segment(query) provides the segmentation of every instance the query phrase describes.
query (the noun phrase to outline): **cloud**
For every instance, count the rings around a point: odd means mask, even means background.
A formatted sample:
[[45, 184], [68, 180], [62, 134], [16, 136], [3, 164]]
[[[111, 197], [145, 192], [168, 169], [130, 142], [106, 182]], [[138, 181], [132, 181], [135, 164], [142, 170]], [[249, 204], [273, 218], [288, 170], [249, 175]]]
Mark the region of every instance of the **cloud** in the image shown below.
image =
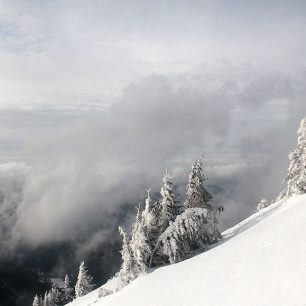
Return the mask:
[[92, 110], [67, 111], [46, 110], [2, 111], [0, 115], [7, 120], [1, 122], [5, 131], [6, 146], [0, 153], [1, 160], [6, 161], [8, 156], [23, 163], [4, 166], [1, 173], [3, 182], [1, 215], [8, 229], [2, 238], [14, 247], [21, 242], [34, 246], [61, 241], [84, 241], [86, 251], [113, 233], [119, 223], [130, 224], [134, 209], [146, 194], [146, 189], [151, 188], [157, 197], [164, 169], [173, 169], [176, 176], [175, 180], [182, 197], [187, 178], [184, 174], [204, 147], [206, 159], [205, 167], [209, 178], [208, 186], [216, 195], [216, 202], [225, 205], [226, 210], [222, 218], [222, 228], [228, 227], [251, 213], [260, 197], [265, 196], [271, 199], [281, 190], [281, 182], [287, 167], [287, 154], [295, 143], [295, 133], [299, 120], [305, 115], [303, 77], [298, 80], [279, 73], [261, 76], [260, 72], [252, 67], [230, 66], [232, 72], [228, 74], [228, 62], [223, 66], [213, 67], [207, 77], [207, 66], [204, 72], [187, 76], [167, 76], [155, 75], [127, 86], [122, 98], [109, 108], [108, 112]]
[[187, 5], [185, 1], [163, 3], [148, 1], [119, 1], [91, 1], [54, 1], [50, 3], [41, 3], [37, 1], [1, 1], [0, 19], [0, 63], [1, 67], [0, 80], [2, 87], [0, 105], [8, 107], [12, 105], [46, 105], [53, 104], [62, 105], [69, 104], [80, 105], [90, 101], [102, 104], [108, 103], [122, 94], [123, 89], [133, 81], [138, 82], [152, 74], [195, 74], [200, 66], [225, 59], [236, 65], [249, 63], [262, 69], [277, 69], [294, 74], [299, 70], [304, 57], [305, 43], [305, 22], [303, 14], [306, 5], [300, 1], [259, 1], [255, 4], [232, 1], [193, 1]]

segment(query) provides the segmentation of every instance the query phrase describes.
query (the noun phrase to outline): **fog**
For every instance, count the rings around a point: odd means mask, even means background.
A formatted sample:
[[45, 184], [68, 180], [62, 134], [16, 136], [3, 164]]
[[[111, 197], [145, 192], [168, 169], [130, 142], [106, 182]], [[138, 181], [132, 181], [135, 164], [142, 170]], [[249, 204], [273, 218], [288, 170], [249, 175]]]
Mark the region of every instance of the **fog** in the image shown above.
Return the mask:
[[[283, 189], [282, 183], [288, 164], [287, 155], [296, 143], [296, 130], [300, 120], [305, 114], [305, 91], [301, 85], [306, 80], [293, 78], [282, 74], [272, 73], [261, 76], [259, 71], [251, 67], [231, 67], [232, 73], [228, 74], [228, 63], [223, 67], [218, 66], [213, 77], [206, 81], [207, 74], [169, 76], [154, 75], [127, 87], [120, 99], [107, 109], [95, 110], [63, 110], [59, 109], [1, 110], [3, 135], [2, 133], [1, 168], [1, 242], [5, 247], [4, 255], [22, 242], [35, 247], [52, 242], [71, 241], [82, 242], [81, 253], [85, 255], [111, 237], [119, 223], [129, 225], [135, 212], [134, 208], [144, 201], [147, 189], [151, 188], [155, 197], [158, 196], [162, 177], [166, 168], [172, 171], [179, 195], [183, 200], [187, 178], [186, 173], [204, 148], [205, 156], [205, 173], [209, 179], [207, 183], [209, 190], [215, 194], [215, 203], [225, 205], [225, 213], [220, 217], [223, 230], [241, 220], [253, 212], [259, 199], [263, 196], [271, 200]], [[8, 155], [13, 162], [8, 163]]]

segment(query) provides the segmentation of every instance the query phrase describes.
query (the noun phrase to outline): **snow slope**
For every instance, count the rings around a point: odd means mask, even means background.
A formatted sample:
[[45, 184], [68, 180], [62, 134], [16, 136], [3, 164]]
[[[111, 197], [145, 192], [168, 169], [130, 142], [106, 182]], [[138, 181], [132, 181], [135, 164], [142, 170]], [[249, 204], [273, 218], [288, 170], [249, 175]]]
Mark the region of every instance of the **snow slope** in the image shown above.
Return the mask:
[[115, 306], [176, 306], [180, 305], [187, 306], [197, 305], [206, 306], [266, 306], [306, 306], [306, 195], [292, 197], [284, 203], [278, 202], [257, 213], [223, 233], [224, 239], [220, 244], [208, 251], [183, 262], [157, 269], [151, 273], [142, 276], [119, 292], [110, 296], [98, 299], [98, 294], [97, 290], [67, 305], [72, 306], [87, 306], [91, 305], [100, 306], [108, 305]]

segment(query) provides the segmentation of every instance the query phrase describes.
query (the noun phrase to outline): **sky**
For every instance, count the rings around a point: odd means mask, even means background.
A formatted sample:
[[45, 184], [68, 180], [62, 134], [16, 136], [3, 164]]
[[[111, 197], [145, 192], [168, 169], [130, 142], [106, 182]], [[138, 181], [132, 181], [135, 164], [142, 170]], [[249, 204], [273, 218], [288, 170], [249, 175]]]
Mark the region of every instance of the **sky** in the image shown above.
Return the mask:
[[1, 92], [0, 103], [1, 107], [23, 106], [30, 107], [37, 104], [41, 107], [70, 107], [107, 104], [122, 95], [124, 88], [153, 74], [171, 75], [182, 74], [195, 74], [204, 67], [221, 62], [228, 62], [234, 65], [253, 65], [264, 70], [274, 69], [293, 73], [300, 68], [304, 58], [305, 42], [305, 1], [243, 1], [239, 0], [221, 1], [66, 1], [1, 1], [0, 3], [0, 59], [1, 69], [0, 76]]
[[112, 237], [119, 223], [130, 226], [136, 206], [142, 205], [148, 189], [152, 188], [152, 196], [157, 200], [162, 178], [166, 168], [172, 173], [179, 197], [183, 200], [187, 178], [186, 173], [204, 148], [205, 172], [208, 178], [207, 187], [215, 196], [215, 203], [225, 206], [224, 214], [220, 218], [220, 228], [225, 229], [250, 215], [262, 196], [271, 201], [285, 187], [282, 183], [289, 163], [288, 153], [296, 144], [296, 132], [300, 121], [306, 114], [306, 65], [305, 58], [306, 36], [305, 1], [241, 1], [237, 0], [207, 1], [7, 1], [0, 0], [0, 247], [6, 256], [22, 243], [35, 247], [54, 242], [73, 241], [77, 244], [77, 261]]

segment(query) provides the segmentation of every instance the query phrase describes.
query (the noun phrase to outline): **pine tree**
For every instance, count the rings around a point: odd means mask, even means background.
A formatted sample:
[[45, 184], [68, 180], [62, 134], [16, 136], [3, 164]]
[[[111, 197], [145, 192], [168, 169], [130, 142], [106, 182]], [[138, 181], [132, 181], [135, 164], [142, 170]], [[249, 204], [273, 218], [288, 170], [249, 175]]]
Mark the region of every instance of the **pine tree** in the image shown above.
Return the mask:
[[33, 302], [33, 304], [31, 305], [36, 306], [41, 306], [40, 301], [38, 295], [35, 295]]
[[[139, 272], [138, 266], [134, 257], [134, 255], [131, 248], [130, 241], [126, 232], [123, 227], [119, 226], [119, 232], [120, 234], [123, 238], [122, 250], [121, 251], [122, 261], [121, 268], [118, 274], [117, 281], [116, 290], [114, 291], [119, 290], [125, 286], [131, 281], [135, 279], [138, 276]], [[102, 296], [110, 294], [108, 290], [103, 290], [100, 292]]]
[[44, 297], [43, 302], [43, 306], [56, 306], [56, 305], [53, 299], [52, 293], [51, 289], [50, 291], [46, 291]]
[[300, 126], [298, 130], [298, 142], [297, 147], [289, 154], [290, 164], [288, 169], [288, 173], [285, 179], [287, 182], [287, 187], [286, 196], [289, 196], [293, 194], [298, 194], [305, 193], [306, 189], [305, 169], [306, 165], [306, 118], [301, 121]]
[[141, 273], [146, 271], [151, 253], [151, 251], [145, 232], [143, 223], [145, 222], [140, 218], [140, 213], [138, 208], [137, 212], [136, 219], [132, 227], [131, 239], [130, 244], [131, 251], [133, 255], [134, 260], [136, 264], [136, 268], [137, 274]]
[[124, 228], [120, 226], [119, 227], [119, 232], [122, 237], [123, 237], [123, 241], [121, 253], [122, 259], [121, 270], [121, 274], [130, 275], [128, 276], [134, 277], [135, 273], [136, 273], [133, 255], [130, 246], [130, 242], [126, 232]]
[[147, 193], [147, 198], [145, 201], [145, 208], [143, 212], [142, 213], [142, 218], [143, 226], [147, 237], [148, 239], [151, 233], [152, 229], [152, 228], [154, 225], [155, 218], [151, 211], [151, 210], [153, 203], [152, 199], [150, 197], [150, 190], [148, 190]]
[[145, 208], [143, 212], [142, 213], [142, 218], [143, 230], [145, 234], [147, 241], [148, 244], [151, 250], [153, 250], [159, 233], [159, 224], [160, 206], [158, 202], [153, 202], [150, 196], [150, 190], [148, 190], [148, 193], [147, 198], [145, 201]]
[[53, 288], [50, 290], [49, 291], [47, 296], [48, 306], [57, 306], [56, 302], [55, 301], [56, 297], [56, 293], [54, 288]]
[[177, 216], [176, 220], [170, 224], [168, 228], [160, 235], [156, 249], [157, 249], [156, 253], [165, 258], [165, 262], [168, 261], [174, 263], [183, 260], [191, 254], [194, 254], [195, 249], [206, 249], [206, 246], [217, 241], [219, 237], [219, 231], [215, 224], [215, 212], [212, 210], [208, 210], [201, 208], [188, 208], [181, 215]]
[[287, 189], [284, 189], [284, 190], [280, 192], [278, 196], [274, 199], [273, 203], [277, 202], [284, 199], [286, 197]]
[[259, 211], [269, 206], [269, 205], [266, 199], [264, 198], [262, 198], [258, 204], [257, 207], [257, 211]]
[[51, 289], [51, 293], [52, 299], [54, 305], [59, 305], [61, 302], [62, 298], [62, 294], [57, 286], [53, 285]]
[[75, 294], [76, 298], [83, 296], [92, 291], [94, 287], [93, 282], [93, 278], [88, 273], [88, 271], [85, 265], [84, 261], [80, 264], [79, 271], [77, 282], [75, 286]]
[[186, 209], [189, 208], [193, 208], [198, 207], [202, 208], [213, 209], [212, 200], [212, 195], [204, 188], [204, 183], [206, 179], [203, 173], [202, 164], [202, 155], [200, 158], [195, 161], [189, 174], [189, 180], [187, 186], [187, 193], [186, 191], [187, 196], [186, 200], [184, 204]]
[[171, 181], [171, 177], [167, 171], [166, 172], [162, 180], [163, 184], [163, 185], [160, 192], [162, 198], [161, 199], [160, 203], [161, 207], [160, 222], [160, 231], [164, 231], [168, 226], [170, 221], [174, 221], [176, 217], [180, 212], [180, 208], [173, 192], [173, 184]]
[[43, 298], [40, 294], [39, 297], [39, 305], [41, 306], [45, 305], [43, 303]]
[[46, 290], [43, 301], [43, 306], [49, 306], [48, 299], [48, 293]]
[[70, 279], [68, 275], [65, 275], [64, 283], [63, 300], [64, 303], [67, 303], [73, 300], [73, 288], [71, 287], [71, 283]]

